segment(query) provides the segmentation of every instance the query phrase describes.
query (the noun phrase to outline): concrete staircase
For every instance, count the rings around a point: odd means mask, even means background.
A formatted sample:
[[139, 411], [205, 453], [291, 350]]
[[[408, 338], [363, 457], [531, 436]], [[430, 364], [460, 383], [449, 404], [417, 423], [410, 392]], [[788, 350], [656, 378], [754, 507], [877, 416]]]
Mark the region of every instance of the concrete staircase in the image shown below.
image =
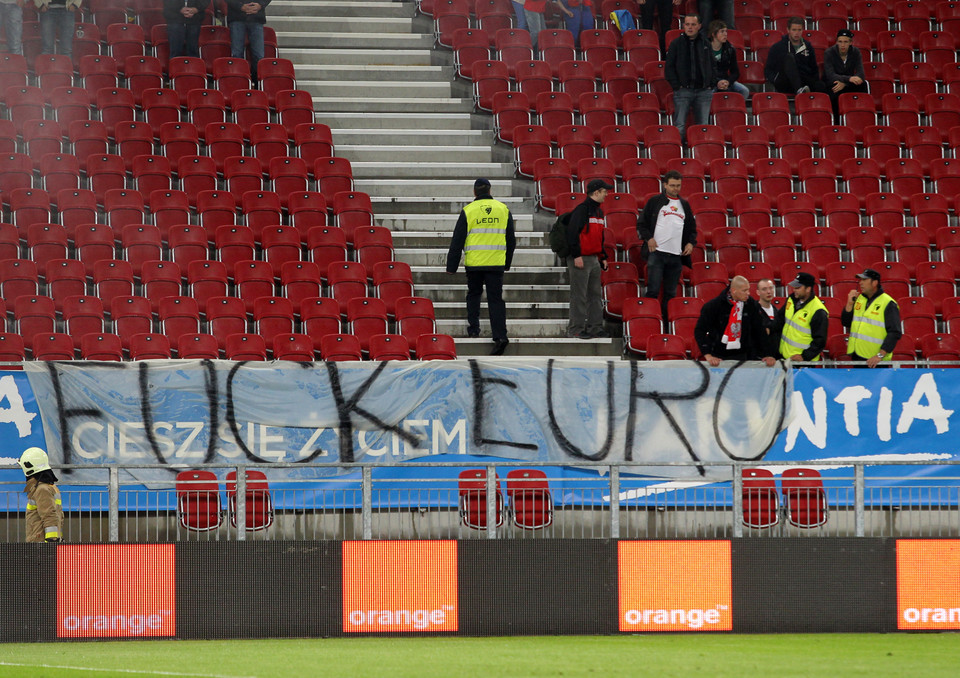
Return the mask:
[[491, 116], [474, 112], [470, 83], [455, 79], [452, 53], [434, 46], [431, 18], [417, 15], [414, 0], [274, 0], [268, 10], [268, 22], [277, 31], [281, 54], [296, 65], [299, 87], [312, 93], [318, 120], [332, 127], [336, 155], [350, 159], [357, 189], [371, 195], [377, 222], [392, 229], [397, 258], [411, 264], [417, 293], [434, 299], [438, 331], [455, 337], [459, 355], [487, 355], [491, 346], [486, 311], [482, 310], [482, 333], [479, 339], [466, 338], [464, 277], [445, 274], [446, 253], [459, 210], [472, 199], [472, 182], [481, 175], [491, 180], [493, 197], [506, 202], [515, 218], [519, 245], [505, 283], [510, 344], [506, 355], [621, 355], [621, 339], [576, 340], [565, 337], [569, 291], [565, 269], [558, 265], [545, 236], [555, 216], [534, 211], [534, 182], [515, 178], [512, 149], [494, 141]]

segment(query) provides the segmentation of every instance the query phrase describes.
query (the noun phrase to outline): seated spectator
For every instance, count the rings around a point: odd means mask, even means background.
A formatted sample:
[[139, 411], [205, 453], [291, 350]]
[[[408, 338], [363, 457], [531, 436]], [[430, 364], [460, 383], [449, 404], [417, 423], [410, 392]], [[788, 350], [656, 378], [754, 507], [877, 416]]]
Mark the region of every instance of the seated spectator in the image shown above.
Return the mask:
[[798, 94], [814, 91], [826, 92], [826, 86], [820, 78], [820, 72], [813, 46], [803, 39], [804, 21], [798, 17], [791, 17], [788, 21], [787, 33], [782, 40], [770, 48], [765, 68], [765, 79], [772, 84], [779, 93]]
[[839, 108], [838, 103], [840, 94], [851, 92], [868, 92], [862, 56], [858, 48], [852, 45], [854, 33], [848, 29], [841, 29], [837, 34], [836, 43], [824, 52], [824, 80], [831, 98], [835, 117], [839, 117]]
[[718, 296], [704, 304], [694, 330], [695, 339], [704, 358], [711, 366], [719, 366], [722, 360], [749, 360], [762, 359], [770, 367], [777, 362], [768, 350], [763, 331], [762, 313], [758, 302], [749, 295], [750, 282], [742, 276], [735, 276], [728, 287]]
[[739, 72], [737, 49], [728, 42], [728, 26], [722, 21], [717, 20], [710, 23], [708, 31], [708, 38], [712, 48], [717, 81], [715, 91], [733, 91], [739, 93], [747, 100], [750, 96], [750, 91], [746, 85], [738, 82]]

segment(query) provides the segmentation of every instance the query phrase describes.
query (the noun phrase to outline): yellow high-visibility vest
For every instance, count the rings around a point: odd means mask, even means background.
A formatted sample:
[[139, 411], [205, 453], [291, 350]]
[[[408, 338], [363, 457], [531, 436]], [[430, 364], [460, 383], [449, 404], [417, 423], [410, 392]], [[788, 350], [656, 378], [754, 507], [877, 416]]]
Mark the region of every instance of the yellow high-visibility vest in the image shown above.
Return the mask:
[[[882, 293], [868, 304], [865, 296], [861, 294], [856, 298], [847, 349], [848, 354], [856, 355], [864, 359], [868, 359], [877, 355], [886, 336], [886, 331], [884, 318], [887, 305], [891, 303], [896, 303], [893, 298], [886, 293]], [[892, 361], [892, 351], [882, 359]]]
[[476, 200], [465, 206], [464, 211], [467, 222], [467, 235], [464, 248], [465, 254], [464, 264], [468, 267], [506, 266], [506, 232], [509, 215], [508, 207], [501, 202], [490, 198]]
[[[810, 323], [814, 314], [821, 309], [826, 311], [826, 307], [818, 297], [814, 297], [804, 306], [798, 310], [794, 309], [793, 297], [789, 297], [785, 306], [785, 322], [779, 350], [783, 358], [788, 359], [794, 355], [800, 354], [811, 345], [812, 337]], [[819, 354], [810, 360], [817, 361], [821, 359]]]

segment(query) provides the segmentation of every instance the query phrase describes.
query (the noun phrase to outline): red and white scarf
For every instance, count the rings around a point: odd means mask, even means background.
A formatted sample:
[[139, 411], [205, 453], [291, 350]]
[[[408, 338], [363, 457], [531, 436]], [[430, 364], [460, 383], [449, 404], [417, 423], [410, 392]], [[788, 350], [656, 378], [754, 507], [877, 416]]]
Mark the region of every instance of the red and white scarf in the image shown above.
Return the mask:
[[731, 310], [727, 325], [722, 338], [722, 342], [728, 349], [733, 350], [741, 348], [742, 322], [743, 302], [734, 301]]

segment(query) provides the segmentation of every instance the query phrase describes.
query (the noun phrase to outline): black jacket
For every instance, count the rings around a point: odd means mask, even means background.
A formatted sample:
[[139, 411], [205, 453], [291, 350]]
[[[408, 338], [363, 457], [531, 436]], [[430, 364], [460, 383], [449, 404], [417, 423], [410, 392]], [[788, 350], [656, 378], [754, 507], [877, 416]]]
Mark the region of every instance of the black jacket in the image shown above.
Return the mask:
[[784, 60], [794, 58], [798, 69], [801, 79], [808, 78], [819, 80], [820, 73], [814, 49], [809, 42], [804, 41], [804, 49], [800, 52], [795, 52], [790, 42], [789, 37], [785, 35], [780, 41], [771, 46], [765, 67], [765, 77], [768, 82], [775, 83], [778, 77], [782, 73]]
[[665, 65], [665, 77], [674, 91], [681, 89], [711, 89], [715, 87], [717, 81], [714, 64], [712, 47], [702, 31], [692, 40], [683, 33], [671, 43], [667, 51]]
[[[581, 256], [581, 248], [580, 235], [591, 217], [604, 217], [600, 204], [588, 197], [571, 211], [567, 220], [566, 235], [568, 250], [567, 259], [574, 259]], [[598, 260], [602, 261], [606, 259], [605, 251], [601, 250], [598, 255]]]
[[828, 86], [837, 81], [848, 83], [851, 76], [857, 76], [865, 80], [865, 72], [861, 52], [854, 46], [850, 46], [846, 62], [841, 59], [837, 46], [833, 45], [824, 52], [824, 81]]
[[[257, 23], [266, 23], [266, 18], [265, 7], [269, 4], [271, 0], [227, 0], [228, 13], [227, 18], [229, 23], [237, 21], [241, 22], [245, 21]], [[261, 5], [260, 12], [253, 14], [246, 14], [241, 10], [242, 6], [250, 2], [255, 2]]]
[[744, 304], [742, 316], [741, 349], [728, 350], [721, 340], [728, 323], [733, 303], [729, 295], [729, 285], [720, 295], [704, 304], [694, 330], [695, 339], [703, 355], [712, 355], [723, 360], [753, 360], [775, 355], [768, 350], [764, 337], [762, 316], [765, 315], [756, 299], [748, 297]]
[[721, 45], [720, 56], [719, 61], [714, 57], [714, 67], [717, 81], [724, 80], [728, 80], [731, 85], [738, 80], [740, 75], [738, 63], [737, 49], [727, 41]]
[[[657, 214], [661, 208], [668, 204], [669, 199], [664, 192], [649, 199], [645, 205], [638, 220], [637, 226], [638, 234], [643, 243], [640, 254], [645, 261], [649, 255], [647, 241], [654, 237], [657, 220]], [[696, 221], [690, 204], [680, 196], [679, 200], [685, 215], [681, 246], [681, 250], [688, 244], [696, 245], [697, 239]], [[692, 265], [692, 258], [688, 255], [681, 258], [682, 264], [688, 267]]]
[[[446, 269], [447, 273], [455, 273], [458, 269], [466, 242], [467, 234], [467, 223], [465, 211], [461, 210], [459, 217], [452, 236], [447, 258]], [[505, 234], [506, 242], [506, 253], [505, 266], [474, 266], [468, 268], [472, 271], [508, 271], [511, 266], [516, 243], [514, 222], [512, 214], [508, 212], [508, 220]], [[474, 200], [492, 199], [490, 193], [484, 193], [476, 196]]]
[[[206, 11], [210, 4], [210, 0], [186, 0], [186, 5], [184, 0], [163, 0], [163, 15], [167, 23], [174, 23], [194, 25], [202, 25]], [[180, 11], [185, 6], [195, 8], [199, 10], [192, 18], [188, 19], [183, 16]]]

